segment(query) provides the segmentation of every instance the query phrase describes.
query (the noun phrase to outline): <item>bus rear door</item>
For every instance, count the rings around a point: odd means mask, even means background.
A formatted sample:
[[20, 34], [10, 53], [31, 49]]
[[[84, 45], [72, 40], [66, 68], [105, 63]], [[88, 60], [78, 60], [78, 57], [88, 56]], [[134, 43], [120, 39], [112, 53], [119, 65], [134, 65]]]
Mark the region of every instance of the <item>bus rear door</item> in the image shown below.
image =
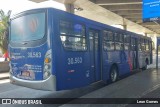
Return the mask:
[[95, 82], [101, 80], [101, 66], [100, 51], [100, 42], [99, 31], [94, 29], [90, 29], [89, 32], [89, 37], [90, 51], [90, 55], [91, 67], [91, 71], [92, 73], [90, 74], [93, 74], [93, 77], [91, 82]]
[[137, 38], [135, 38], [131, 37], [131, 49], [132, 63], [132, 70], [139, 68], [138, 67], [138, 44], [137, 46], [138, 43]]

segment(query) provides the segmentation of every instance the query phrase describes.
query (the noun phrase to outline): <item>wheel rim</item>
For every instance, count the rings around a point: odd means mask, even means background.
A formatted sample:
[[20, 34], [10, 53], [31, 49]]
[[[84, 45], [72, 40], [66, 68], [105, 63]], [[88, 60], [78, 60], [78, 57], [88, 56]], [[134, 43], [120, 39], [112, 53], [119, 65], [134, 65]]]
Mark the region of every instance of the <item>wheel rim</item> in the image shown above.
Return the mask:
[[116, 69], [113, 69], [111, 73], [111, 78], [112, 82], [115, 82], [117, 78], [117, 73]]

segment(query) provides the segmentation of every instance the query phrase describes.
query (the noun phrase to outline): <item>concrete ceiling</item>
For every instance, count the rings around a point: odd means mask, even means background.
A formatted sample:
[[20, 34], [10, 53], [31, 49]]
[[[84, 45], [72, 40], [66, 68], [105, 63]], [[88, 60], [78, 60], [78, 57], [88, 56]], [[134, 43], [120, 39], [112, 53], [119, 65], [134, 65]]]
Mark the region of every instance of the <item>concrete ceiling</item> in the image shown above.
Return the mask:
[[151, 22], [149, 22], [143, 23], [142, 18], [142, 0], [90, 0], [90, 1], [95, 3], [96, 4], [105, 8], [110, 11], [115, 13], [121, 16], [138, 24], [143, 26], [144, 27], [149, 29], [159, 34], [160, 34], [160, 29], [159, 31], [160, 26], [159, 23]]
[[[147, 34], [160, 34], [160, 29], [159, 31], [160, 26], [159, 23], [151, 22], [143, 23], [142, 18], [142, 0], [52, 0], [55, 1], [63, 3], [68, 3], [72, 4], [81, 8], [83, 8], [83, 11], [75, 13], [76, 14], [84, 17], [89, 18], [93, 20], [99, 21], [99, 18], [101, 18], [101, 20], [103, 16], [103, 21], [100, 22], [104, 23], [109, 24], [112, 22], [113, 24], [120, 23], [120, 20], [125, 20], [126, 25], [129, 26], [127, 30], [135, 32], [143, 32]], [[45, 1], [49, 1], [47, 0], [29, 0], [37, 3]], [[93, 16], [95, 13], [102, 16], [100, 16], [98, 17], [97, 15]], [[108, 23], [107, 22], [108, 19], [109, 20]], [[96, 18], [97, 16], [97, 20]], [[115, 14], [112, 14], [113, 13]], [[107, 16], [107, 19], [106, 18]]]

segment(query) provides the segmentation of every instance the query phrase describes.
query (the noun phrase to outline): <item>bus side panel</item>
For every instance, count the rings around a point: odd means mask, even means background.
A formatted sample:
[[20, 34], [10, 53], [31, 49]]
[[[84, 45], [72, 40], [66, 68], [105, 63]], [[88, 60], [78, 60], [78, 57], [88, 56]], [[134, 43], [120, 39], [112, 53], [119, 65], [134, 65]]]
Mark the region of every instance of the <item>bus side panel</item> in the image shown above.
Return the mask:
[[129, 54], [130, 54], [130, 51], [128, 49], [126, 52], [125, 50], [126, 60], [125, 64], [126, 68], [126, 73], [130, 73], [131, 71], [131, 58]]
[[103, 55], [103, 70], [104, 74], [103, 76], [103, 80], [108, 80], [110, 79], [109, 74], [110, 76], [110, 71], [113, 64], [116, 64], [118, 68], [119, 72], [119, 76], [122, 76], [126, 74], [130, 73], [130, 69], [128, 61], [128, 51], [124, 52], [125, 51], [109, 51], [105, 52], [104, 50]]
[[[60, 57], [56, 60], [58, 60], [57, 73], [57, 78], [58, 90], [67, 89], [71, 89], [81, 87], [89, 84], [90, 78], [89, 80], [90, 73], [88, 68], [89, 60], [88, 61], [89, 56], [88, 53], [78, 53], [66, 52], [62, 50], [63, 51], [58, 51], [61, 53], [56, 57]], [[83, 61], [82, 62], [78, 64], [74, 64], [76, 63], [74, 62], [76, 58], [81, 58], [79, 59]], [[73, 59], [73, 63], [72, 61]]]
[[112, 60], [111, 56], [114, 51], [103, 51], [103, 77], [102, 77], [104, 82], [105, 81], [106, 81], [110, 79], [109, 74], [111, 66], [113, 63], [113, 58]]
[[130, 68], [128, 58], [129, 56], [128, 51], [126, 51], [122, 50], [124, 51], [119, 51], [120, 53], [119, 52], [120, 56], [119, 54], [121, 65], [120, 63], [121, 67], [120, 65], [119, 70], [120, 74], [119, 72], [120, 75], [118, 76], [124, 75], [130, 73]]
[[[56, 16], [56, 21], [55, 23], [56, 27], [54, 27], [55, 31], [55, 33], [53, 41], [55, 45], [55, 50], [53, 53], [55, 56], [56, 77], [57, 83], [57, 90], [61, 90], [77, 88], [90, 84], [90, 72], [89, 63], [90, 65], [89, 58], [89, 52], [87, 51], [71, 51], [65, 50], [61, 41], [60, 36], [60, 31], [59, 27], [60, 17], [67, 17], [70, 19], [74, 18], [72, 17], [70, 17], [64, 14], [62, 15], [64, 16]], [[78, 63], [77, 61], [78, 59]]]

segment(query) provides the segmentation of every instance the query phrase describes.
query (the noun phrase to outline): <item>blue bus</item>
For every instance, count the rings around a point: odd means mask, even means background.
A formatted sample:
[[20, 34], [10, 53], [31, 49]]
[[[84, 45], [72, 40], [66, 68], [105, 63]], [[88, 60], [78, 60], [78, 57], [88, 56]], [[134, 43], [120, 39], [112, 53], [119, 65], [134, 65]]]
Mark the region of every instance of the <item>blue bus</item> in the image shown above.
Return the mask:
[[101, 81], [106, 82], [115, 82], [119, 78], [127, 74], [130, 74], [141, 68], [146, 69], [147, 65], [152, 63], [152, 42], [151, 38], [147, 37], [134, 33], [113, 27], [78, 16], [67, 12], [51, 8], [43, 8], [39, 9], [35, 9], [26, 11], [18, 14], [11, 18], [10, 23], [9, 49], [10, 61], [10, 77], [11, 83], [19, 85], [36, 89], [45, 90], [64, 90], [82, 87], [97, 82]]

